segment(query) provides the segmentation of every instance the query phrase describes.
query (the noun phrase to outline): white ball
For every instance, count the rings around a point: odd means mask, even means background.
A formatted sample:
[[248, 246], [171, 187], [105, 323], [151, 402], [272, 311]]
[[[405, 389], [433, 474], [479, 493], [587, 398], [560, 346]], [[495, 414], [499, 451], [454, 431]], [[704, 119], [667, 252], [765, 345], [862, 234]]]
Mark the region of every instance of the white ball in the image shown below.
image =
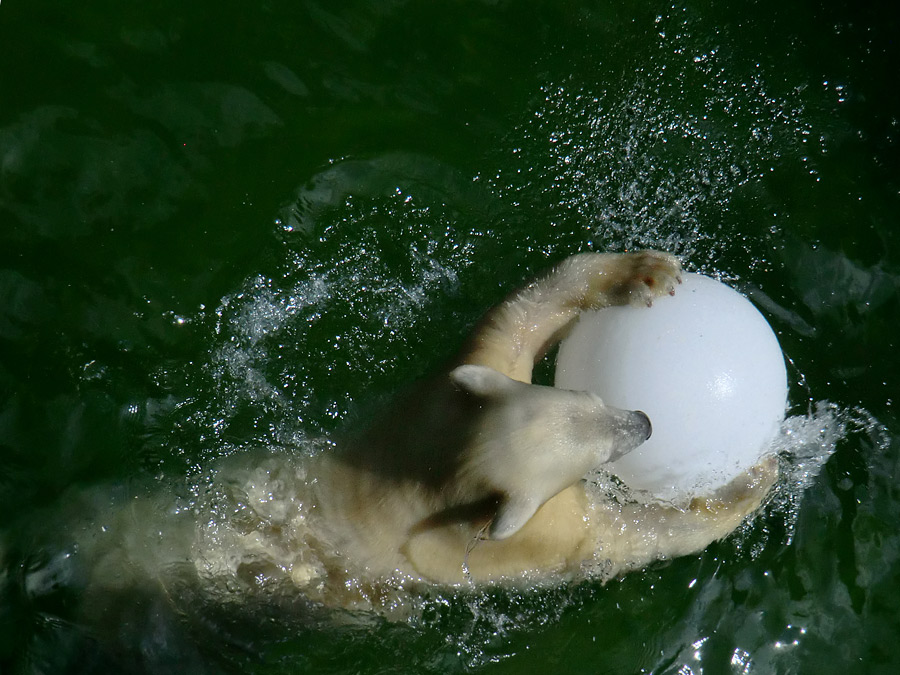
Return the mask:
[[649, 441], [607, 467], [632, 489], [645, 491], [653, 498], [680, 503], [694, 496], [707, 495], [759, 461], [769, 449], [786, 411], [787, 381], [783, 355], [771, 327], [756, 308], [742, 295], [720, 282], [698, 274], [686, 274], [675, 295], [657, 298], [651, 307], [615, 307], [584, 313], [576, 327], [560, 346], [554, 384], [563, 389], [595, 391], [608, 406], [645, 411], [654, 427]]

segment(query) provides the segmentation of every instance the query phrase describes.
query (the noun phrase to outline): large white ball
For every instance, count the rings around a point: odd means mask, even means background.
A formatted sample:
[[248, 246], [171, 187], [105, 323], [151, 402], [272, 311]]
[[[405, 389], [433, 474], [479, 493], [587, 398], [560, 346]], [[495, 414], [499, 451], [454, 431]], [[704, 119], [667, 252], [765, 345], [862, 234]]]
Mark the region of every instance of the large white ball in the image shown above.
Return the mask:
[[757, 309], [742, 295], [716, 280], [697, 274], [686, 274], [675, 295], [657, 298], [651, 307], [616, 307], [584, 313], [576, 327], [560, 346], [554, 383], [559, 388], [594, 391], [608, 404], [619, 408], [644, 410], [653, 426], [652, 437], [637, 449], [607, 467], [627, 485], [657, 499], [682, 502], [693, 496], [706, 495], [756, 463], [766, 454], [786, 411], [787, 381], [783, 355], [771, 327]]

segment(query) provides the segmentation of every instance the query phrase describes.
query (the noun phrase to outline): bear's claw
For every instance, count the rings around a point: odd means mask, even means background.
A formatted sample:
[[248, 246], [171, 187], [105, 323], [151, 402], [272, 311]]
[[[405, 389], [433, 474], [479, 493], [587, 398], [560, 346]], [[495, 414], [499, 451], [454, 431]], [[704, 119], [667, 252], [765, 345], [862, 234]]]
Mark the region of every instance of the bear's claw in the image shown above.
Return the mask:
[[654, 299], [663, 295], [674, 295], [677, 285], [682, 283], [681, 262], [671, 254], [655, 251], [642, 251], [630, 255], [623, 258], [629, 266], [628, 279], [625, 283], [629, 304], [651, 306]]

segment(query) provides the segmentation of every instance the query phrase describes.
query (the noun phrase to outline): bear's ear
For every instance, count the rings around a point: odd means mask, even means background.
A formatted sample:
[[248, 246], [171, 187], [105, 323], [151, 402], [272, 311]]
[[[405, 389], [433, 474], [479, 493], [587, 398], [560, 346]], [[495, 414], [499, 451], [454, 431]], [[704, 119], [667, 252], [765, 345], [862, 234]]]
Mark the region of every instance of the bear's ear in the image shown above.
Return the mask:
[[515, 385], [515, 381], [493, 369], [486, 366], [468, 364], [457, 367], [449, 373], [450, 380], [458, 389], [480, 397], [489, 398], [499, 396], [507, 392]]
[[516, 497], [508, 496], [500, 503], [489, 530], [489, 539], [500, 540], [508, 538], [520, 530], [534, 515], [541, 504], [537, 499], [521, 495]]

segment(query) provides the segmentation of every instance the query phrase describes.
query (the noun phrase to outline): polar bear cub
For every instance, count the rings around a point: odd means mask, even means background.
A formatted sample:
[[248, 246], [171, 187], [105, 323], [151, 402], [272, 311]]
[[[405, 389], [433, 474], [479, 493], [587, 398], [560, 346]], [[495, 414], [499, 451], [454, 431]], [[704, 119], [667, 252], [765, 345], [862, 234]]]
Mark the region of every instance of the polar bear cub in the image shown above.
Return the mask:
[[593, 394], [533, 385], [532, 367], [572, 326], [583, 310], [626, 304], [649, 304], [661, 294], [676, 292], [681, 272], [676, 257], [647, 250], [628, 254], [582, 254], [573, 256], [513, 294], [483, 317], [452, 364], [402, 397], [378, 423], [312, 457], [302, 450], [240, 453], [214, 463], [204, 485], [184, 499], [160, 489], [75, 491], [56, 523], [60, 540], [74, 540], [46, 567], [28, 575], [28, 593], [50, 592], [64, 581], [84, 588], [84, 616], [118, 626], [117, 612], [143, 612], [133, 599], [160, 589], [164, 606], [196, 588], [251, 593], [274, 586], [286, 592], [277, 595], [325, 606], [373, 610], [389, 616], [402, 615], [419, 592], [434, 586], [555, 583], [595, 574], [603, 580], [658, 560], [696, 552], [728, 534], [761, 505], [777, 476], [776, 463], [768, 459], [728, 485], [684, 508], [609, 499], [583, 476], [639, 446], [653, 431], [646, 414], [609, 407]]
[[328, 571], [309, 581], [312, 595], [326, 603], [353, 604], [348, 587], [369, 598], [379, 584], [418, 583], [456, 584], [574, 577], [590, 567], [614, 575], [656, 560], [696, 552], [728, 534], [761, 505], [777, 475], [775, 460], [767, 460], [732, 483], [683, 510], [663, 505], [619, 504], [588, 495], [583, 476], [637, 447], [651, 434], [651, 423], [643, 412], [613, 409], [591, 393], [563, 390], [531, 384], [533, 365], [570, 329], [582, 311], [626, 304], [649, 305], [659, 295], [676, 292], [682, 273], [677, 258], [657, 251], [623, 254], [581, 254], [573, 256], [511, 295], [485, 316], [451, 366], [401, 399], [385, 419], [332, 453], [318, 457], [309, 468], [315, 494], [309, 522], [316, 569]]

